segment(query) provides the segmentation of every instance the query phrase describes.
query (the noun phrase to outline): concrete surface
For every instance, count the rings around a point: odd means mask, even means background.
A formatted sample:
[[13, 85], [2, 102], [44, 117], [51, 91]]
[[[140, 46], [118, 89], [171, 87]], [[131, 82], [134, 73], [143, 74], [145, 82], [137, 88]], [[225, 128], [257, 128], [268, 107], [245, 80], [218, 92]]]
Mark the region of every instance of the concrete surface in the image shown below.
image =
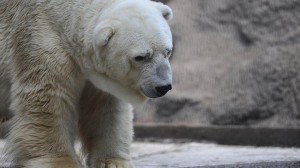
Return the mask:
[[188, 167], [192, 168], [197, 167], [285, 167], [300, 167], [300, 148], [289, 148], [267, 147], [259, 147], [259, 148], [247, 146], [227, 146], [208, 143], [192, 143], [194, 142], [178, 144], [158, 143], [137, 142], [132, 145], [133, 151], [133, 158], [138, 168], [156, 168], [171, 167], [186, 168]]
[[[235, 146], [220, 145], [209, 143], [198, 143], [192, 142], [176, 143], [166, 140], [162, 142], [135, 142], [132, 146], [132, 156], [137, 168], [209, 168], [247, 168], [300, 168], [300, 148], [290, 148], [268, 147]], [[4, 141], [0, 141], [0, 152], [4, 145]], [[2, 161], [1, 168], [7, 166]]]

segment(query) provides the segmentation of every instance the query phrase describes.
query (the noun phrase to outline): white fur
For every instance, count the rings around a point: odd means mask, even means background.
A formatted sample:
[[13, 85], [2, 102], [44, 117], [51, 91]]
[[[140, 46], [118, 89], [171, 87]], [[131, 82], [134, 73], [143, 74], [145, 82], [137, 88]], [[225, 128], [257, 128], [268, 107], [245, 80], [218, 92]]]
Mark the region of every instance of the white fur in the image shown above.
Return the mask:
[[130, 103], [135, 106], [141, 105], [146, 99], [146, 97], [141, 95], [138, 91], [122, 86], [123, 85], [119, 83], [114, 80], [103, 75], [99, 76], [98, 74], [94, 74], [90, 73], [89, 76], [89, 78], [94, 85], [100, 89], [113, 95], [117, 97]]
[[[133, 168], [130, 157], [130, 145], [133, 133], [132, 126], [132, 105], [139, 105], [146, 100], [146, 97], [158, 97], [155, 87], [172, 83], [172, 76], [170, 64], [166, 50], [172, 49], [172, 37], [169, 26], [166, 21], [172, 18], [172, 12], [170, 8], [160, 3], [152, 2], [148, 0], [66, 0], [25, 0], [21, 1], [1, 0], [0, 6], [0, 85], [5, 89], [11, 88], [9, 96], [5, 95], [0, 96], [11, 99], [10, 108], [15, 114], [12, 120], [12, 127], [8, 140], [8, 154], [16, 166], [22, 166], [26, 168], [78, 168], [82, 166], [77, 157], [73, 146], [77, 135], [81, 141], [86, 162], [90, 168], [109, 167]], [[136, 61], [136, 56], [143, 56], [144, 61]], [[0, 94], [7, 94], [7, 92], [0, 92]]]

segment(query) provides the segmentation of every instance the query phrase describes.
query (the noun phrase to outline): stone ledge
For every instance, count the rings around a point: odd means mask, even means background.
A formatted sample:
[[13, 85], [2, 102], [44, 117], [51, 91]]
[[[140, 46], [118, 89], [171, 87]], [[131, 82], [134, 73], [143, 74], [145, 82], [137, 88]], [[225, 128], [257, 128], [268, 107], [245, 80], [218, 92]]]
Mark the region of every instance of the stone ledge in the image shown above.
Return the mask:
[[179, 126], [165, 125], [135, 125], [135, 134], [136, 138], [147, 138], [151, 137], [156, 138], [182, 139], [194, 140], [199, 141], [208, 141], [215, 142], [219, 144], [234, 145], [241, 145], [264, 146], [269, 146], [292, 147], [300, 147], [300, 129], [290, 128], [254, 128], [241, 126], [217, 127], [213, 126], [209, 127]]

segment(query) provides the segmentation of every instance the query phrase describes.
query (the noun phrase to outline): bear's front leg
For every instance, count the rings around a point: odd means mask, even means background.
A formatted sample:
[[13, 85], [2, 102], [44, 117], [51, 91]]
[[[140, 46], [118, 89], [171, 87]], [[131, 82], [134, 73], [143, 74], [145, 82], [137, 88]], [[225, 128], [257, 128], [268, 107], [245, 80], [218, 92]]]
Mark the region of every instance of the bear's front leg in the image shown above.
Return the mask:
[[[43, 72], [39, 71], [30, 73], [18, 74], [12, 86], [12, 103], [11, 107], [16, 113], [12, 120], [12, 129], [7, 140], [8, 144], [8, 156], [12, 157], [12, 161], [15, 167], [34, 168], [82, 168], [78, 160], [73, 147], [76, 131], [78, 118], [78, 114], [76, 111], [76, 104], [78, 101], [80, 93], [77, 93], [79, 83], [71, 85], [74, 81], [71, 73], [68, 73], [68, 77], [62, 75], [64, 74], [57, 75], [50, 72]], [[32, 67], [34, 70], [36, 67]]]
[[87, 159], [86, 161], [89, 168], [132, 168], [134, 167], [131, 161], [130, 152], [130, 146], [133, 134], [132, 125], [133, 114], [131, 105], [120, 100], [111, 95], [98, 90], [88, 83], [83, 93], [80, 103], [81, 104], [79, 121], [80, 135], [83, 146], [83, 152]]

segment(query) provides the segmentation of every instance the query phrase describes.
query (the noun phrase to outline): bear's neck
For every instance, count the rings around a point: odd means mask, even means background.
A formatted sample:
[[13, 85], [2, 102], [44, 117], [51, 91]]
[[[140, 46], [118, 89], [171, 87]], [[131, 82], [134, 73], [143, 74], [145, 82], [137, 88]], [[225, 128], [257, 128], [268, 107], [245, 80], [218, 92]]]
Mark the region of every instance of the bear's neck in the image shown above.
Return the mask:
[[83, 28], [82, 21], [84, 18], [84, 13], [88, 7], [91, 1], [87, 0], [82, 0], [84, 1], [76, 0], [40, 0], [41, 4], [42, 7], [46, 14], [48, 18], [52, 23], [53, 27], [59, 32], [61, 37], [63, 38], [67, 38], [68, 42], [74, 42], [79, 40], [80, 36], [82, 36], [82, 30]]
[[84, 55], [91, 54], [92, 50], [92, 46], [93, 31], [96, 24], [98, 18], [103, 10], [104, 6], [106, 8], [110, 6], [115, 0], [53, 0], [39, 0], [44, 2], [44, 9], [47, 13], [49, 17], [55, 25], [58, 30], [60, 31], [62, 38], [66, 38], [68, 47], [71, 55], [72, 55], [79, 64], [83, 61], [77, 59], [81, 59]]

